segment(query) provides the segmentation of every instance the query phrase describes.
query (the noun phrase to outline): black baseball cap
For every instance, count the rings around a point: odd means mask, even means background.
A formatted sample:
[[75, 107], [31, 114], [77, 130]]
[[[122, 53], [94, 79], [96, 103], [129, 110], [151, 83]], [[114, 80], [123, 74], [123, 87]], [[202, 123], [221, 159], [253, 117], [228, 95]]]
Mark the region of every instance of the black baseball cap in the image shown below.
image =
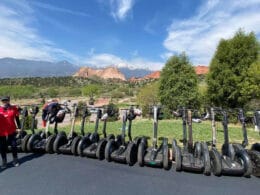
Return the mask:
[[10, 99], [10, 97], [8, 96], [2, 96], [1, 99], [1, 101], [9, 101]]

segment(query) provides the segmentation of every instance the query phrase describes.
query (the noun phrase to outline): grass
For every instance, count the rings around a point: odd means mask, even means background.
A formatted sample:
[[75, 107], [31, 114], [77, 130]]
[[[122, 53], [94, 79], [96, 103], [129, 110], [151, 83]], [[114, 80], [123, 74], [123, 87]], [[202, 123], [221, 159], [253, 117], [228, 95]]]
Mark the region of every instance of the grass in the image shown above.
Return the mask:
[[[181, 146], [181, 144], [179, 140], [182, 139], [182, 120], [160, 120], [158, 128], [158, 138], [163, 137], [167, 137], [170, 145], [174, 137]], [[153, 121], [148, 119], [143, 119], [139, 120], [134, 120], [132, 124], [132, 137], [141, 136], [146, 136], [152, 138], [153, 136]], [[211, 121], [204, 121], [201, 123], [193, 123], [193, 141], [211, 141]], [[229, 124], [229, 138], [230, 142], [241, 143], [243, 138], [242, 133], [242, 129], [240, 125], [233, 124]], [[120, 121], [114, 122], [107, 122], [107, 134], [111, 134], [111, 133], [116, 135], [121, 133], [122, 122]], [[217, 147], [220, 149], [224, 141], [224, 134], [222, 125], [219, 121], [216, 125], [217, 131]], [[256, 142], [260, 142], [260, 135], [251, 128], [247, 128], [248, 139], [250, 144], [252, 144]], [[85, 132], [93, 132], [95, 123], [86, 122], [85, 127]], [[59, 130], [63, 130], [68, 133], [70, 130], [70, 126], [58, 127]], [[77, 122], [75, 129], [76, 132], [80, 132], [80, 122]], [[99, 134], [103, 135], [102, 134], [103, 122], [100, 122], [99, 129]], [[151, 144], [151, 139], [148, 139], [149, 143]]]

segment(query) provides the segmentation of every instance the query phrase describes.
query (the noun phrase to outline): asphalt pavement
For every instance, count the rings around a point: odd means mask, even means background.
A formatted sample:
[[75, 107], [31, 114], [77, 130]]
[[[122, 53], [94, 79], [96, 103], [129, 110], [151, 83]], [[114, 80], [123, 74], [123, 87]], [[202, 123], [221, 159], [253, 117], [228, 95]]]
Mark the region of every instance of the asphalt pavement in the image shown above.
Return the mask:
[[[0, 194], [3, 195], [67, 195], [75, 194], [84, 195], [94, 194], [119, 195], [125, 195], [132, 194], [136, 195], [171, 194], [216, 194], [220, 195], [225, 194], [229, 195], [233, 194], [237, 195], [242, 194], [260, 194], [260, 179], [253, 176], [250, 178], [224, 176], [218, 177], [213, 175], [209, 176], [184, 172], [175, 172], [172, 167], [168, 172], [162, 169], [147, 167], [139, 167], [137, 164], [132, 167], [126, 165], [92, 159], [64, 155], [48, 154], [41, 155], [33, 154], [19, 154], [21, 165], [13, 168], [10, 162], [8, 168], [4, 170], [0, 169]], [[11, 160], [10, 154], [8, 159]]]

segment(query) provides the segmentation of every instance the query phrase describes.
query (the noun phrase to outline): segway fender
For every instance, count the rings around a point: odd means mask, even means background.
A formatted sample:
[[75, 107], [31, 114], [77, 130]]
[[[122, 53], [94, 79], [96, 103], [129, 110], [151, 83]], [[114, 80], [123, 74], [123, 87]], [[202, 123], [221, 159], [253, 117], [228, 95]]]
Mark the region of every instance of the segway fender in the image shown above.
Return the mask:
[[126, 152], [126, 161], [129, 166], [133, 166], [136, 163], [137, 159], [137, 144], [133, 142], [130, 142], [127, 147]]
[[253, 170], [252, 164], [250, 160], [249, 156], [244, 149], [242, 152], [241, 150], [237, 152], [235, 156], [239, 159], [240, 158], [243, 162], [244, 168], [244, 172], [243, 176], [245, 177], [249, 177], [252, 173], [252, 168]]
[[212, 171], [215, 176], [220, 176], [222, 171], [221, 155], [219, 153], [215, 148], [212, 148], [210, 152], [209, 151], [211, 165], [211, 169]]
[[168, 140], [169, 139], [165, 138], [163, 140], [163, 167], [165, 170], [169, 170], [170, 168], [169, 158], [170, 154], [169, 156]]
[[83, 156], [83, 150], [91, 144], [90, 138], [88, 137], [83, 137], [79, 142], [77, 148], [77, 153], [79, 156]]
[[53, 145], [56, 138], [56, 135], [51, 135], [47, 138], [46, 142], [45, 149], [46, 152], [50, 154], [54, 153], [53, 149]]
[[111, 160], [111, 155], [114, 150], [115, 146], [115, 141], [113, 140], [109, 140], [107, 144], [106, 143], [105, 152], [105, 158], [109, 163]]
[[210, 159], [208, 146], [207, 145], [204, 141], [201, 145], [202, 147], [202, 153], [204, 161], [204, 173], [203, 171], [204, 175], [205, 175], [209, 176], [211, 173]]
[[33, 152], [33, 148], [35, 144], [39, 142], [41, 139], [42, 141], [42, 137], [38, 134], [33, 134], [29, 139], [27, 145], [27, 151], [29, 152]]
[[172, 150], [174, 151], [172, 151], [174, 159], [173, 161], [175, 161], [175, 170], [177, 171], [181, 171], [182, 169], [182, 163], [181, 154], [181, 150], [179, 146], [177, 145], [173, 145]]
[[81, 136], [78, 136], [74, 137], [74, 138], [71, 144], [71, 153], [76, 156], [77, 154], [77, 148], [78, 144], [81, 139]]
[[145, 144], [146, 143], [142, 141], [139, 145], [138, 148], [138, 152], [137, 159], [139, 166], [143, 167], [144, 165], [144, 157], [146, 148]]
[[28, 142], [31, 136], [31, 134], [28, 134], [25, 136], [24, 137], [21, 141], [21, 146], [22, 152], [28, 152], [27, 147]]
[[103, 139], [99, 141], [97, 148], [96, 155], [97, 159], [102, 160], [105, 158], [105, 149], [108, 141], [106, 140], [108, 139]]
[[55, 139], [54, 143], [53, 144], [53, 149], [54, 153], [60, 154], [60, 152], [59, 147], [67, 143], [68, 141], [67, 137], [62, 134], [58, 134]]

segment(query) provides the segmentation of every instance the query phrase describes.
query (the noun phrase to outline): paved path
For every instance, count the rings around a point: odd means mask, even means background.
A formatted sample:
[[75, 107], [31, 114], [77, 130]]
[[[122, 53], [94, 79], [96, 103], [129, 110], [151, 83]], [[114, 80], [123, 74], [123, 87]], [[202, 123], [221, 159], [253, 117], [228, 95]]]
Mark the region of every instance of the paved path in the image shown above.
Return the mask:
[[0, 170], [0, 195], [56, 195], [60, 194], [64, 195], [79, 194], [104, 194], [108, 195], [112, 194], [117, 195], [117, 194], [124, 195], [132, 194], [136, 195], [171, 194], [222, 194], [233, 194], [237, 195], [242, 194], [259, 194], [260, 190], [260, 179], [255, 177], [247, 178], [222, 176], [222, 177], [208, 176], [183, 172], [176, 172], [172, 169], [168, 171], [160, 169], [145, 167], [140, 167], [137, 165], [130, 167], [126, 165], [106, 162], [93, 159], [53, 154], [51, 155], [20, 154], [21, 166], [12, 168], [11, 163], [8, 168], [4, 170]]

